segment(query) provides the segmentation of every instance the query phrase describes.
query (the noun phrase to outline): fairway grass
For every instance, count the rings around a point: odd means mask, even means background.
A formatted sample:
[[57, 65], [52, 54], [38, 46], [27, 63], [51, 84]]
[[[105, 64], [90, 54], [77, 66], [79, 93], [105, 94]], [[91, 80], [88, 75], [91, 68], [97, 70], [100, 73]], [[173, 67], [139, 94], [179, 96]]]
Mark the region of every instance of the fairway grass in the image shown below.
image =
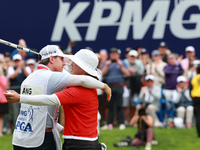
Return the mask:
[[[170, 128], [172, 129], [166, 128], [154, 128], [156, 139], [159, 143], [160, 144], [156, 146], [152, 146], [152, 150], [200, 150], [200, 138], [197, 138], [196, 128], [188, 129], [185, 128], [183, 129]], [[133, 127], [128, 127], [124, 130], [120, 130], [117, 128], [112, 129], [114, 130], [101, 130], [100, 133], [99, 141], [104, 143], [107, 145], [107, 149], [110, 150], [144, 150], [144, 146], [139, 148], [130, 146], [131, 147], [114, 147], [113, 144], [119, 142], [121, 138], [126, 138], [127, 135], [130, 135], [132, 139], [137, 130], [137, 128]], [[12, 150], [12, 135], [5, 135], [2, 137], [0, 137], [0, 150]]]

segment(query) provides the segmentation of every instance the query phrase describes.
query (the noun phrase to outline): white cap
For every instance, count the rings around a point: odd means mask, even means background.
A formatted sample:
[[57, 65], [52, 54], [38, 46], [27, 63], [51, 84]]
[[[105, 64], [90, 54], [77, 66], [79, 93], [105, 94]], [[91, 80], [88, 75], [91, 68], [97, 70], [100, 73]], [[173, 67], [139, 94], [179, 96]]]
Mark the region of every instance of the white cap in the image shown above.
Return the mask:
[[152, 56], [156, 56], [160, 55], [160, 51], [158, 50], [153, 50], [151, 54]]
[[67, 55], [65, 55], [57, 45], [48, 45], [46, 46], [40, 50], [39, 54], [41, 55], [41, 60], [43, 60], [49, 58], [50, 56], [54, 56], [67, 57]]
[[20, 54], [15, 54], [13, 57], [14, 62], [16, 60], [22, 60], [22, 58]]
[[130, 50], [129, 54], [128, 52], [129, 56], [131, 56], [138, 57], [138, 52], [135, 50]]
[[98, 77], [97, 64], [98, 66], [99, 61], [95, 53], [90, 50], [84, 49], [79, 50], [75, 55], [68, 55], [66, 56], [70, 59], [86, 72], [91, 75], [97, 77]]
[[145, 78], [146, 82], [147, 80], [151, 80], [154, 81], [154, 76], [150, 74], [148, 76], [147, 74]]
[[29, 59], [26, 61], [27, 65], [31, 64], [35, 64], [36, 63], [35, 59]]
[[192, 46], [187, 46], [185, 49], [186, 52], [195, 52], [195, 48]]
[[197, 66], [198, 65], [200, 64], [200, 60], [194, 60], [192, 63], [192, 64]]
[[182, 82], [186, 82], [187, 80], [185, 76], [178, 76], [177, 79], [177, 83]]

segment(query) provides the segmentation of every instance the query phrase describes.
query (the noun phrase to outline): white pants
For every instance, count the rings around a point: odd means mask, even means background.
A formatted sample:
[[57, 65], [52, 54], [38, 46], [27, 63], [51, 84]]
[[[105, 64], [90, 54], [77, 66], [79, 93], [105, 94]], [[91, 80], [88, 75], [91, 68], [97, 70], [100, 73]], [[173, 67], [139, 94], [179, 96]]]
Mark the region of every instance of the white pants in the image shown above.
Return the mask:
[[154, 121], [154, 122], [159, 121], [158, 117], [156, 113], [157, 110], [158, 112], [159, 108], [157, 106], [150, 104], [149, 104], [146, 110], [146, 111], [149, 115], [153, 117]]
[[179, 117], [183, 119], [183, 121], [186, 116], [186, 123], [189, 123], [191, 126], [192, 122], [193, 114], [193, 108], [194, 110], [193, 106], [189, 106], [186, 108], [182, 106], [180, 107], [178, 107], [177, 110], [177, 117]]

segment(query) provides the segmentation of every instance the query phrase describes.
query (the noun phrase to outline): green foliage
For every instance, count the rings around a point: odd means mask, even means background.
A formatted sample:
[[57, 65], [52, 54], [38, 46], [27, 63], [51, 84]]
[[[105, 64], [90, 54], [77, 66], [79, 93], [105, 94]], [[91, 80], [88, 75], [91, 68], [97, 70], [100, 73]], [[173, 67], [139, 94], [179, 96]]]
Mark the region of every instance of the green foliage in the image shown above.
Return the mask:
[[[200, 138], [197, 138], [196, 128], [188, 129], [162, 128], [163, 129], [155, 128], [154, 129], [156, 139], [159, 143], [159, 145], [157, 146], [152, 146], [152, 150], [196, 150], [200, 149]], [[120, 141], [120, 139], [126, 138], [127, 135], [130, 135], [132, 139], [137, 130], [137, 128], [133, 127], [129, 127], [124, 130], [120, 130], [117, 128], [112, 129], [114, 130], [101, 130], [100, 133], [99, 141], [104, 143], [108, 146], [108, 150], [138, 150], [139, 149], [135, 147], [129, 146], [131, 147], [122, 147], [118, 148], [113, 146], [114, 144]], [[2, 137], [0, 137], [0, 150], [11, 150], [13, 149], [12, 144], [12, 135], [5, 135]], [[138, 148], [142, 150], [145, 148], [143, 147]]]

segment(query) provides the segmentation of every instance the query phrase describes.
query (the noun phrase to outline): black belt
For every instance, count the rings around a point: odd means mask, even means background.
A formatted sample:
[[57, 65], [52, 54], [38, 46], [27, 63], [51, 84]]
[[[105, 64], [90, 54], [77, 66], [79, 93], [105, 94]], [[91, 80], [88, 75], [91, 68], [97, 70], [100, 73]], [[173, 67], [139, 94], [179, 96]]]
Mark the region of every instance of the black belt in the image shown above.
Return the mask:
[[121, 81], [120, 83], [108, 84], [108, 86], [116, 87], [117, 86], [124, 85], [123, 81], [122, 83]]

